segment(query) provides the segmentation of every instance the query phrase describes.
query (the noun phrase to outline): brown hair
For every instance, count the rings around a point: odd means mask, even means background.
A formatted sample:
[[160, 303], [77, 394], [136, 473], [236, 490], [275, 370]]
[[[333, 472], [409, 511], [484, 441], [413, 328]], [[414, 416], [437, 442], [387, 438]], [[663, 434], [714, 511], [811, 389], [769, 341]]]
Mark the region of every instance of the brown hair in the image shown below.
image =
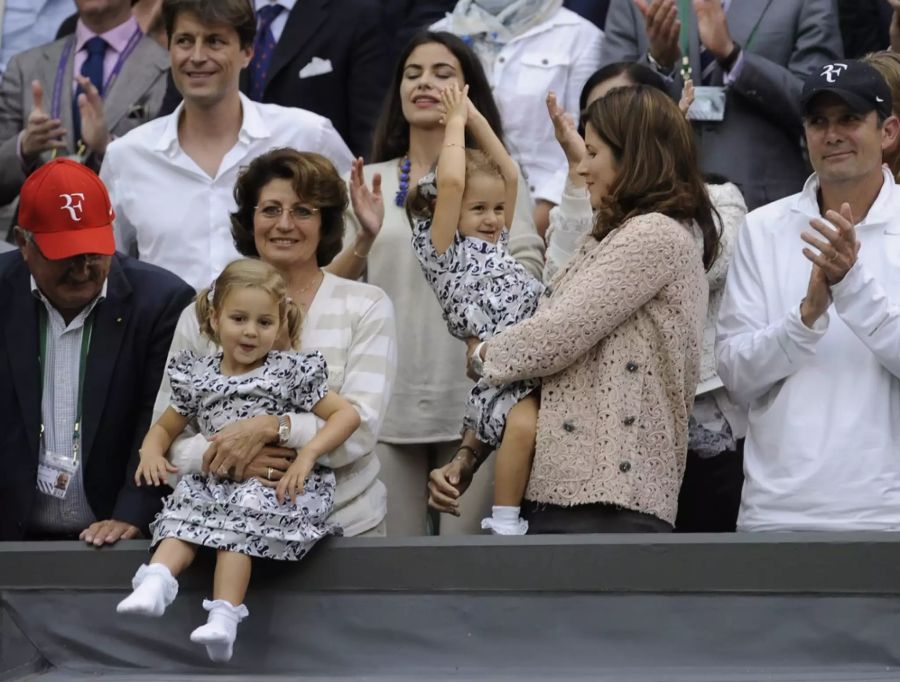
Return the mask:
[[257, 288], [269, 294], [278, 305], [280, 329], [286, 329], [291, 348], [298, 348], [302, 317], [300, 309], [287, 295], [286, 285], [282, 276], [274, 267], [262, 261], [254, 259], [241, 259], [232, 262], [226, 267], [209, 288], [200, 290], [196, 298], [196, 313], [201, 332], [218, 344], [218, 339], [211, 322], [212, 317], [220, 311], [229, 293], [235, 288]]
[[597, 209], [593, 236], [599, 241], [633, 217], [647, 213], [658, 212], [684, 223], [696, 222], [703, 235], [703, 262], [708, 268], [717, 256], [720, 231], [713, 217], [713, 209], [699, 168], [692, 130], [684, 116], [669, 96], [651, 87], [641, 85], [615, 89], [589, 106], [584, 120], [610, 148], [617, 162], [618, 171], [607, 195]]
[[223, 24], [234, 28], [238, 35], [241, 48], [245, 49], [253, 45], [256, 35], [256, 17], [252, 6], [249, 0], [164, 0], [162, 8], [162, 15], [169, 44], [171, 44], [176, 20], [181, 13], [193, 13], [204, 25], [215, 24]]
[[237, 209], [230, 217], [235, 247], [242, 255], [255, 258], [259, 256], [254, 239], [254, 214], [262, 188], [274, 179], [282, 179], [290, 181], [297, 196], [320, 210], [321, 222], [319, 242], [316, 253], [317, 264], [321, 267], [327, 266], [341, 250], [344, 227], [344, 213], [349, 203], [346, 185], [332, 163], [322, 155], [312, 152], [302, 152], [289, 148], [281, 148], [264, 153], [252, 161], [240, 174], [233, 191]]
[[[895, 109], [900, 105], [900, 53], [883, 51], [865, 55], [860, 61], [868, 64], [877, 70], [887, 83], [890, 88]], [[900, 177], [900, 143], [895, 149], [885, 154], [884, 161], [890, 168], [896, 179]]]
[[[465, 178], [467, 185], [471, 177], [479, 175], [503, 178], [501, 167], [491, 156], [480, 150], [467, 148], [465, 152]], [[433, 217], [434, 199], [423, 195], [417, 185], [409, 190], [406, 203], [407, 216], [411, 223], [416, 218], [422, 219]]]

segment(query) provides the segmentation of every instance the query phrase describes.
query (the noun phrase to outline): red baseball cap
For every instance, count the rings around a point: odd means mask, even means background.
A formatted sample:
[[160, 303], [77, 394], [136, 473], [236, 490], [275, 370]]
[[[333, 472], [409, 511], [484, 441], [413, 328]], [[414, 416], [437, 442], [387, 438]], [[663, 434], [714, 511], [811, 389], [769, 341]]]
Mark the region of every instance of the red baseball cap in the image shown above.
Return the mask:
[[94, 172], [82, 164], [66, 158], [60, 158], [48, 162], [28, 177], [21, 189], [18, 219], [18, 224], [33, 234], [36, 243], [46, 258], [56, 260], [84, 254], [112, 255], [116, 250], [112, 223], [115, 216], [106, 187]]

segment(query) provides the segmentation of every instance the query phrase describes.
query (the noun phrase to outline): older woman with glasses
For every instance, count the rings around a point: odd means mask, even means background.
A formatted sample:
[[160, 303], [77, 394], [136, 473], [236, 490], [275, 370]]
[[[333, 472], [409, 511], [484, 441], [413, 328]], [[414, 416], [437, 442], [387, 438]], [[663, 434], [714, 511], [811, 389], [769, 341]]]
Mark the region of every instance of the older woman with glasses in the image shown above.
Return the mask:
[[[361, 415], [361, 426], [347, 442], [320, 461], [334, 470], [337, 481], [335, 507], [330, 521], [342, 526], [346, 535], [383, 534], [386, 509], [385, 486], [378, 480], [379, 464], [373, 452], [390, 397], [396, 369], [396, 350], [393, 306], [383, 291], [374, 286], [337, 277], [324, 269], [340, 251], [344, 229], [343, 214], [349, 203], [346, 185], [330, 161], [318, 154], [278, 148], [255, 159], [239, 177], [234, 191], [237, 208], [231, 218], [235, 247], [244, 256], [257, 257], [276, 267], [286, 280], [289, 294], [304, 310], [300, 349], [318, 349], [327, 358], [330, 388], [347, 398]], [[201, 436], [182, 437], [173, 444], [169, 455], [182, 474], [205, 468], [225, 472], [238, 480], [253, 475], [273, 487], [288, 467], [296, 448], [309, 440], [323, 423], [310, 413], [248, 418], [221, 430], [209, 443]], [[217, 349], [201, 335], [193, 304], [181, 315], [169, 354], [188, 348], [200, 354], [214, 353]], [[355, 181], [350, 187], [358, 220], [381, 222], [379, 198]], [[157, 414], [169, 403], [170, 386], [165, 378], [155, 404]]]

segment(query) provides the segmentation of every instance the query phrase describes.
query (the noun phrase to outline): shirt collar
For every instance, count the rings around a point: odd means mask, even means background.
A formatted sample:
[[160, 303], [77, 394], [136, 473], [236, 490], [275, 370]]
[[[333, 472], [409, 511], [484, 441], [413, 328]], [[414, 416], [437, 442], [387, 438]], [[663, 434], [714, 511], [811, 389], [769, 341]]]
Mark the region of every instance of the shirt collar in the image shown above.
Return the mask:
[[[100, 293], [80, 312], [78, 317], [85, 319], [93, 310], [98, 303], [106, 298], [107, 294], [108, 278], [104, 280]], [[47, 306], [55, 309], [50, 301], [45, 297], [43, 293], [39, 288], [33, 276], [30, 276], [30, 283], [32, 295]]]
[[[135, 32], [139, 27], [136, 20], [132, 15], [126, 21], [110, 30], [100, 35], [114, 51], [120, 54], [124, 51], [129, 41]], [[76, 26], [75, 36], [76, 40], [75, 46], [76, 52], [81, 50], [88, 40], [98, 35], [89, 30], [79, 17]]]
[[255, 0], [254, 7], [257, 12], [262, 8], [269, 5], [280, 5], [285, 8], [288, 12], [292, 10], [297, 1], [298, 0]]
[[[894, 205], [897, 196], [895, 180], [889, 169], [883, 165], [882, 170], [884, 181], [881, 189], [865, 218], [857, 226], [862, 226], [885, 223], [895, 219], [896, 209]], [[818, 199], [818, 193], [820, 185], [818, 175], [814, 172], [807, 180], [801, 193], [797, 195], [792, 209], [812, 218], [822, 217]]]
[[[259, 108], [258, 104], [239, 92], [242, 108], [242, 122], [238, 140], [245, 142], [254, 139], [264, 139], [271, 136], [271, 130], [264, 120]], [[168, 118], [164, 129], [153, 149], [159, 151], [167, 151], [171, 152], [178, 148], [178, 125], [184, 106], [183, 100]]]

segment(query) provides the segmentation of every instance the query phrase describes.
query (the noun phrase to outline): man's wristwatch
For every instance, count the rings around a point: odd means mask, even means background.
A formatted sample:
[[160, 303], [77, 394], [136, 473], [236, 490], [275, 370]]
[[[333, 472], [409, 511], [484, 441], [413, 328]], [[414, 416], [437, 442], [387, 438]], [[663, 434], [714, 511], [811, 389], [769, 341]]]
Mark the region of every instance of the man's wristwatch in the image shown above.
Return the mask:
[[280, 415], [278, 418], [279, 425], [278, 426], [278, 441], [279, 445], [285, 445], [290, 438], [291, 428], [290, 418], [286, 415]]
[[486, 342], [482, 341], [476, 345], [470, 357], [471, 366], [474, 373], [480, 377], [483, 376], [483, 367], [484, 361], [481, 355], [481, 351]]

